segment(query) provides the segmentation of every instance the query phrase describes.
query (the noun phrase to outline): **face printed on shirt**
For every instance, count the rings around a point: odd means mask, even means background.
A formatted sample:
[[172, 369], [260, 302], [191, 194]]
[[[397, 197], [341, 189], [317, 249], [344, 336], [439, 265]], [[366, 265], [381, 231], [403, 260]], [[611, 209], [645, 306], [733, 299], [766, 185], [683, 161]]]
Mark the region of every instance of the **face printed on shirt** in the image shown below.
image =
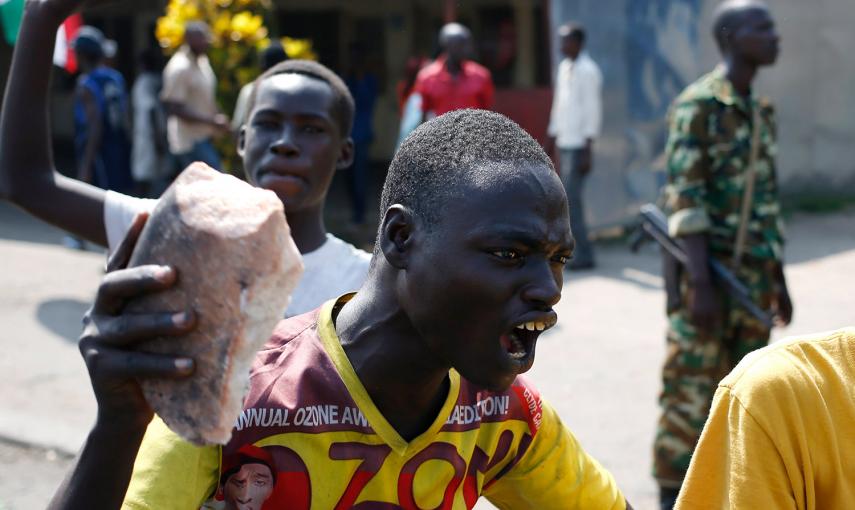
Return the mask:
[[[460, 194], [467, 199], [450, 199], [443, 205], [443, 214], [431, 232], [419, 236], [402, 282], [406, 282], [400, 300], [415, 328], [440, 362], [456, 369], [465, 379], [494, 391], [506, 390], [517, 375], [530, 369], [534, 360], [535, 344], [540, 333], [556, 323], [557, 317], [552, 308], [560, 299], [564, 265], [571, 255], [573, 247], [566, 196], [560, 181], [552, 170], [543, 165], [527, 168], [496, 168], [488, 182], [471, 184]], [[507, 175], [492, 179], [498, 171]]]
[[275, 481], [269, 467], [262, 463], [248, 463], [241, 466], [240, 470], [230, 476], [226, 481], [223, 490], [226, 510], [260, 510], [264, 502], [270, 497], [275, 485]]

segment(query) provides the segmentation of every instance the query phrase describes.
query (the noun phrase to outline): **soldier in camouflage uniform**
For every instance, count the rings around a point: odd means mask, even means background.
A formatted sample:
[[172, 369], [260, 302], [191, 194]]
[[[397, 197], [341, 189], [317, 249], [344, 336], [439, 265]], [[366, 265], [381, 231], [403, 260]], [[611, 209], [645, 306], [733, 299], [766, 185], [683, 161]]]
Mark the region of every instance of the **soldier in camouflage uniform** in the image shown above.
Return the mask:
[[[729, 267], [750, 290], [753, 299], [761, 308], [775, 311], [778, 323], [788, 323], [793, 313], [782, 269], [783, 240], [775, 165], [776, 129], [773, 105], [752, 95], [750, 86], [759, 67], [773, 64], [778, 54], [778, 37], [766, 6], [758, 1], [733, 0], [722, 3], [717, 13], [714, 33], [723, 54], [723, 64], [687, 88], [675, 101], [670, 114], [670, 131], [667, 145], [669, 232], [683, 241], [689, 261], [678, 277], [679, 299], [669, 299], [667, 353], [663, 374], [664, 388], [660, 398], [662, 410], [654, 446], [654, 475], [659, 483], [662, 508], [671, 509], [709, 411], [716, 385], [746, 354], [767, 344], [771, 331], [711, 282], [707, 257], [714, 257]], [[734, 262], [734, 247], [741, 221], [741, 212], [756, 119], [759, 144], [756, 154], [755, 179], [743, 256], [738, 264]]]

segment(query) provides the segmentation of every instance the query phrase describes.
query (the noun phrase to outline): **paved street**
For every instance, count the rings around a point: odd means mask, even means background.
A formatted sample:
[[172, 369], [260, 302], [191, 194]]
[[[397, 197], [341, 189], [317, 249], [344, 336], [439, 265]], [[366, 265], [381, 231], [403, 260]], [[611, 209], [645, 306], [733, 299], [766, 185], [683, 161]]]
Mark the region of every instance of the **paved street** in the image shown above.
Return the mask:
[[[70, 251], [59, 244], [62, 234], [4, 204], [0, 204], [0, 251], [4, 265], [0, 274], [0, 320], [5, 325], [1, 338], [5, 351], [0, 363], [0, 461], [6, 474], [0, 478], [0, 510], [43, 508], [93, 420], [95, 409], [85, 370], [75, 344], [81, 318], [101, 276], [104, 259], [102, 253]], [[542, 339], [532, 377], [589, 451], [613, 471], [624, 491], [638, 509], [654, 509], [655, 488], [648, 472], [664, 339], [663, 296], [658, 254], [651, 246], [634, 256], [622, 244], [599, 246], [597, 271], [570, 274], [559, 309], [559, 326]], [[787, 273], [796, 309], [794, 324], [785, 330], [775, 332], [775, 338], [855, 324], [855, 305], [851, 292], [852, 270], [855, 265], [855, 209], [830, 215], [795, 215], [788, 223]]]

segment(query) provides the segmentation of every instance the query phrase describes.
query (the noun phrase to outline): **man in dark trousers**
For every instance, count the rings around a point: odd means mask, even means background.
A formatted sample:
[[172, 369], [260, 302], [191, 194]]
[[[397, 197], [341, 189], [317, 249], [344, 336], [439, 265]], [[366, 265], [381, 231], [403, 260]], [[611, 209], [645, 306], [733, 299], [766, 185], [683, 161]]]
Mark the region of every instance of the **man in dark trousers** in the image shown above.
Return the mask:
[[601, 131], [602, 115], [602, 76], [598, 66], [584, 50], [586, 37], [585, 29], [580, 24], [570, 23], [559, 28], [559, 38], [561, 50], [564, 57], [559, 65], [548, 131], [548, 151], [551, 155], [557, 146], [559, 153], [559, 170], [570, 202], [572, 231], [577, 244], [574, 259], [569, 265], [570, 269], [590, 269], [594, 267], [594, 256], [586, 225], [583, 202], [583, 188], [585, 180], [592, 168], [594, 141]]

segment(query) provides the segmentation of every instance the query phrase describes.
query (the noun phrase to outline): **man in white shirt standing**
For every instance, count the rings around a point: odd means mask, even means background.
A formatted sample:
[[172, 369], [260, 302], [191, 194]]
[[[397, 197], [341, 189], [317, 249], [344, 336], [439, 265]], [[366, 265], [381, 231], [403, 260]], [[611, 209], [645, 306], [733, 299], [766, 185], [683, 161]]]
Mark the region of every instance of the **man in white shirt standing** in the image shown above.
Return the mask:
[[181, 169], [196, 161], [202, 161], [214, 168], [221, 169], [220, 158], [211, 141], [212, 137], [228, 133], [230, 129], [230, 122], [227, 116], [221, 113], [216, 103], [215, 96], [217, 80], [206, 55], [210, 45], [210, 29], [204, 22], [189, 22], [185, 28], [185, 44], [172, 56], [163, 73], [163, 88], [160, 96], [168, 115], [167, 133], [170, 151], [176, 158]]
[[576, 245], [574, 259], [567, 267], [577, 270], [593, 268], [595, 263], [584, 217], [582, 190], [585, 178], [592, 168], [593, 144], [601, 129], [602, 109], [601, 91], [602, 85], [602, 76], [599, 68], [584, 50], [586, 34], [582, 25], [569, 23], [560, 27], [558, 32], [561, 51], [564, 57], [559, 65], [548, 131], [549, 139], [548, 152], [553, 154], [557, 146], [559, 153], [560, 176], [565, 187], [570, 205], [571, 226]]

